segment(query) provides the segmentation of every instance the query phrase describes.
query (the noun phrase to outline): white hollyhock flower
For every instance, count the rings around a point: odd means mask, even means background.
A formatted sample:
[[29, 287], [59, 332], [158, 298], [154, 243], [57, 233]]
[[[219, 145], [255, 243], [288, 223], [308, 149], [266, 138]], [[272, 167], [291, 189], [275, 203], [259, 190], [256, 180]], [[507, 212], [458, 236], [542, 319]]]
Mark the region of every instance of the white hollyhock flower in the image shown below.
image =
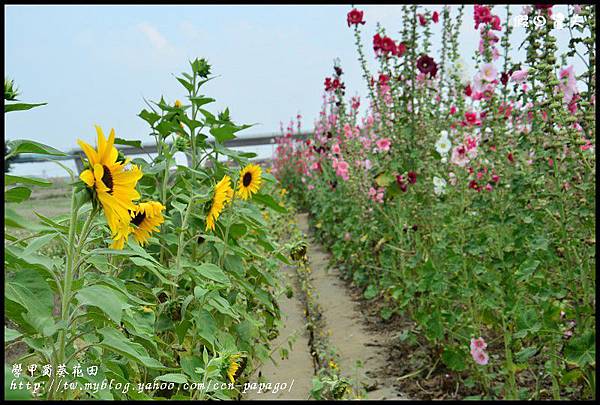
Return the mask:
[[434, 192], [436, 195], [440, 195], [445, 193], [446, 191], [446, 186], [447, 182], [442, 178], [440, 178], [436, 176], [434, 176], [433, 180], [434, 188]]
[[452, 145], [448, 137], [448, 132], [446, 131], [441, 131], [440, 136], [441, 134], [441, 136], [436, 143], [435, 146], [436, 151], [443, 157], [444, 156], [450, 151]]

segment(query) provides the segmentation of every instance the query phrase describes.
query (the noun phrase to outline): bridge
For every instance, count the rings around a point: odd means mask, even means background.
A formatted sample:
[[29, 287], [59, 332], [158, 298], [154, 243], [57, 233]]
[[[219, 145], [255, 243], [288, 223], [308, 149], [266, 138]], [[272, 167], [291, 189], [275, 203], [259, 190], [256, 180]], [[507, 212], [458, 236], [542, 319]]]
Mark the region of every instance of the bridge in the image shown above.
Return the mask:
[[[74, 160], [78, 172], [83, 171], [83, 159], [85, 156], [82, 150], [78, 149], [74, 149], [65, 156], [52, 156], [35, 154], [17, 155], [11, 162], [11, 164], [36, 163], [50, 161], [55, 161]], [[276, 138], [280, 138], [281, 134], [267, 134], [263, 135], [257, 135], [237, 138], [225, 141], [223, 145], [229, 148], [270, 145], [276, 144]], [[145, 154], [157, 153], [157, 148], [154, 143], [153, 145], [142, 145], [141, 147], [123, 146], [116, 145], [117, 149], [121, 151], [125, 156]], [[293, 135], [294, 139], [299, 140], [306, 140], [310, 132], [305, 131]], [[191, 157], [186, 154], [188, 167], [191, 163]], [[206, 142], [213, 144], [214, 140], [211, 139]]]

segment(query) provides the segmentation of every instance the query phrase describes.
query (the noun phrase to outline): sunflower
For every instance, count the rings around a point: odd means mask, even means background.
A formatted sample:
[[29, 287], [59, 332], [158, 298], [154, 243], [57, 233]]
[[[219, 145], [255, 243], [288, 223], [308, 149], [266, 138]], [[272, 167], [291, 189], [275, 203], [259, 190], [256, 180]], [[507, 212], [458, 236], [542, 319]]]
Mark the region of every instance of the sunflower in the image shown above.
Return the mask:
[[230, 356], [229, 361], [229, 366], [227, 371], [227, 375], [231, 383], [235, 383], [235, 379], [236, 375], [237, 372], [240, 367], [238, 360], [241, 356], [238, 354]]
[[160, 202], [154, 201], [142, 203], [135, 206], [135, 209], [131, 213], [131, 224], [136, 225], [131, 229], [134, 239], [141, 245], [146, 244], [152, 232], [154, 231], [158, 232], [159, 230], [158, 226], [164, 222], [164, 218], [162, 212], [165, 208]]
[[262, 170], [260, 166], [254, 164], [250, 164], [240, 171], [240, 177], [238, 185], [238, 193], [242, 199], [246, 200], [251, 197], [253, 193], [256, 193], [259, 189], [262, 181], [261, 176]]
[[97, 151], [80, 139], [78, 143], [88, 158], [89, 169], [84, 170], [80, 175], [80, 179], [85, 182], [87, 186], [94, 190], [97, 198], [101, 204], [109, 226], [113, 234], [113, 239], [130, 221], [129, 211], [135, 208], [133, 201], [139, 199], [140, 195], [135, 189], [137, 182], [143, 175], [140, 169], [135, 165], [129, 165], [130, 159], [124, 161], [120, 160], [118, 150], [114, 147], [115, 131], [111, 130], [108, 140], [104, 137], [102, 129], [96, 125], [97, 137]]
[[214, 188], [214, 194], [211, 207], [207, 216], [206, 221], [206, 230], [215, 230], [215, 223], [222, 211], [226, 203], [230, 201], [233, 197], [233, 190], [231, 187], [231, 180], [229, 176], [225, 175]]

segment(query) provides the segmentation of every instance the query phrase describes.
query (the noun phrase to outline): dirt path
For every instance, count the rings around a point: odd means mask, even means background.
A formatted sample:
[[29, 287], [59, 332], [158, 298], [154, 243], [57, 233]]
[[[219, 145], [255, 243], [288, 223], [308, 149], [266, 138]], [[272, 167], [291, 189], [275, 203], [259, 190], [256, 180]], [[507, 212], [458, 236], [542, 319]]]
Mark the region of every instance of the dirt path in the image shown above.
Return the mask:
[[[367, 399], [407, 399], [394, 389], [392, 378], [385, 378], [389, 374], [385, 368], [388, 362], [388, 353], [385, 349], [389, 336], [367, 329], [364, 320], [357, 303], [353, 301], [344, 283], [339, 276], [337, 269], [326, 271], [328, 256], [321, 246], [313, 242], [309, 245], [308, 254], [312, 271], [312, 283], [318, 295], [318, 301], [323, 313], [330, 335], [330, 342], [336, 349], [340, 357], [340, 368], [343, 375], [347, 377], [357, 379], [368, 388]], [[299, 214], [297, 218], [299, 227], [305, 234], [309, 234], [307, 214]], [[363, 364], [357, 368], [357, 361]]]
[[[289, 300], [284, 294], [280, 297], [278, 304], [284, 317], [285, 323], [272, 347], [277, 348], [273, 355], [276, 364], [270, 361], [263, 365], [260, 371], [265, 379], [273, 384], [287, 384], [287, 389], [282, 390], [258, 393], [257, 390], [248, 390], [248, 394], [243, 399], [285, 400], [304, 400], [309, 399], [309, 393], [312, 386], [312, 378], [314, 374], [313, 360], [309, 350], [308, 335], [306, 330], [303, 305], [299, 300], [300, 293], [294, 280], [294, 269], [286, 266], [283, 270], [289, 283], [294, 289], [294, 296]], [[283, 347], [289, 350], [288, 358], [281, 360], [279, 353], [279, 347]], [[287, 343], [289, 336], [295, 336], [291, 351]], [[255, 375], [249, 382], [257, 382], [259, 378]]]

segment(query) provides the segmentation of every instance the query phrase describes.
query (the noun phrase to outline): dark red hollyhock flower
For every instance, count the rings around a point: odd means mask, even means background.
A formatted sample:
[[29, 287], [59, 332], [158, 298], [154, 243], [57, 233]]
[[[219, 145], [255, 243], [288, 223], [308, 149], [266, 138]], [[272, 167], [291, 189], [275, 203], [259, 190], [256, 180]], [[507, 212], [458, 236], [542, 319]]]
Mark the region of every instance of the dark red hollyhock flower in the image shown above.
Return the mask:
[[435, 77], [437, 70], [437, 65], [433, 59], [427, 55], [423, 55], [418, 58], [417, 63], [417, 67], [421, 73], [425, 74], [429, 74], [431, 77]]
[[407, 190], [407, 184], [405, 183], [402, 175], [397, 175], [396, 177], [396, 181], [400, 188], [402, 192], [406, 192]]
[[432, 20], [434, 23], [438, 23], [439, 21], [439, 13], [436, 11], [434, 11], [432, 15]]
[[385, 36], [382, 40], [381, 48], [384, 53], [392, 53], [396, 51], [396, 45], [394, 41], [390, 38]]
[[427, 21], [424, 15], [422, 14], [418, 14], [418, 16], [419, 22], [421, 26], [425, 26], [427, 23]]
[[414, 184], [416, 183], [417, 179], [417, 174], [415, 172], [411, 171], [409, 171], [408, 174], [407, 173], [409, 183]]
[[479, 191], [480, 189], [478, 184], [475, 180], [471, 180], [469, 183], [468, 187], [471, 189], [473, 189]]
[[466, 96], [470, 97], [472, 94], [472, 89], [470, 84], [468, 84], [465, 89], [465, 91], [464, 91]]
[[340, 83], [339, 79], [334, 79], [332, 83], [332, 87], [333, 89], [337, 89], [340, 88]]
[[347, 15], [347, 22], [349, 27], [352, 25], [365, 24], [365, 21], [363, 21], [363, 11], [360, 11], [356, 9], [352, 9]]
[[377, 54], [381, 51], [382, 45], [382, 39], [380, 35], [379, 34], [375, 34], [373, 38], [373, 47], [376, 54]]
[[396, 51], [395, 55], [399, 57], [401, 57], [406, 51], [406, 45], [402, 42], [396, 47]]
[[514, 162], [513, 154], [512, 153], [508, 153], [507, 157], [508, 159], [511, 163]]
[[306, 145], [309, 146], [310, 146], [311, 142], [310, 139], [308, 140], [306, 140]]
[[508, 83], [509, 77], [509, 73], [507, 72], [502, 72], [501, 76], [500, 81], [503, 85], [506, 85]]
[[335, 72], [338, 77], [342, 75], [343, 73], [342, 69], [340, 67], [336, 66], [335, 65], [334, 70]]
[[332, 82], [330, 77], [327, 77], [325, 80], [324, 84], [325, 86], [325, 90], [328, 91], [332, 89]]

